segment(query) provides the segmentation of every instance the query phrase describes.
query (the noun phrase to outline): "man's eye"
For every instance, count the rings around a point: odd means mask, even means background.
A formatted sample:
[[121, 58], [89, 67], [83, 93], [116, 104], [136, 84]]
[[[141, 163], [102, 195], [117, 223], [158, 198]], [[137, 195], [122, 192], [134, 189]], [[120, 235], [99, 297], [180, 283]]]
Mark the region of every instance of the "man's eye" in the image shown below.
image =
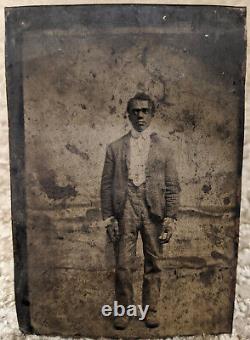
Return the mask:
[[148, 109], [144, 108], [146, 109], [134, 109], [133, 112], [135, 114], [139, 114], [140, 112], [147, 113], [148, 113]]

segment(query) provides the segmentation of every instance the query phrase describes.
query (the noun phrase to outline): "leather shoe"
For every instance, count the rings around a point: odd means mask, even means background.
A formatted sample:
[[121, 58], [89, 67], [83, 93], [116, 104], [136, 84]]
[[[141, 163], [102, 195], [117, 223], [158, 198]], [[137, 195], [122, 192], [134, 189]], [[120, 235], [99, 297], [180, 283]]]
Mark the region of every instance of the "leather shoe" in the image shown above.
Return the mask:
[[148, 311], [145, 321], [146, 326], [149, 328], [154, 328], [158, 327], [160, 323], [157, 317], [157, 312], [152, 311]]
[[114, 324], [113, 324], [115, 329], [119, 330], [123, 330], [128, 326], [129, 320], [130, 320], [128, 316], [124, 315], [125, 316], [116, 317], [114, 320]]

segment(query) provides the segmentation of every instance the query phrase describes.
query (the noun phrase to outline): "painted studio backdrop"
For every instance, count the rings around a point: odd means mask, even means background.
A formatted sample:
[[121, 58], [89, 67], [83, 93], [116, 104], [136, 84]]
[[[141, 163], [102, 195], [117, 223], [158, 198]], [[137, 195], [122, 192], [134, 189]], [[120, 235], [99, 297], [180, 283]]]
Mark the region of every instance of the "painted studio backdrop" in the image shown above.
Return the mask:
[[[14, 245], [17, 254], [21, 243], [25, 275], [21, 275], [22, 264], [16, 262], [16, 288], [18, 309], [22, 315], [22, 307], [27, 313], [18, 318], [26, 331], [28, 323], [34, 333], [91, 336], [117, 336], [118, 332], [112, 328], [112, 320], [101, 315], [101, 305], [113, 303], [114, 285], [114, 257], [111, 243], [107, 239], [100, 212], [100, 183], [107, 145], [129, 131], [130, 127], [126, 111], [127, 101], [138, 92], [145, 92], [154, 99], [157, 108], [152, 128], [169, 143], [174, 152], [181, 187], [179, 219], [171, 241], [164, 248], [164, 257], [160, 310], [161, 327], [154, 330], [146, 329], [142, 322], [134, 320], [121, 336], [158, 337], [193, 334], [230, 332], [233, 312], [237, 254], [244, 108], [245, 26], [245, 9], [210, 6], [190, 6], [95, 5], [89, 6], [54, 6], [6, 9], [7, 35], [7, 72], [10, 125]], [[142, 269], [142, 251], [140, 241], [137, 250], [138, 271], [134, 274], [136, 304], [140, 301]], [[24, 222], [18, 224], [18, 217]]]

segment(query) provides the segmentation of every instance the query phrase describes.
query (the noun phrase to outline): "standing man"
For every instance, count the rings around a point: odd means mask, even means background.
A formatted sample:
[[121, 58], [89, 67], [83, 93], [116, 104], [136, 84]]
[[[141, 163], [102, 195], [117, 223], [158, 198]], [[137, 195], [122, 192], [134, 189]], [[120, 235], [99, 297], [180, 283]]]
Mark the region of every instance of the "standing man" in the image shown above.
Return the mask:
[[[101, 188], [101, 201], [103, 218], [106, 222], [108, 235], [116, 247], [116, 278], [115, 282], [116, 300], [125, 307], [133, 303], [133, 290], [132, 275], [136, 252], [136, 244], [139, 231], [142, 237], [144, 258], [144, 270], [142, 300], [143, 306], [150, 305], [145, 321], [147, 327], [157, 327], [159, 323], [157, 313], [157, 307], [160, 296], [162, 244], [168, 242], [171, 236], [171, 226], [176, 221], [179, 199], [179, 184], [173, 154], [164, 140], [155, 133], [150, 130], [150, 124], [154, 116], [155, 108], [153, 100], [147, 95], [143, 93], [138, 93], [128, 101], [127, 109], [132, 128], [130, 132], [108, 146], [103, 170]], [[114, 327], [118, 329], [125, 329], [130, 321], [127, 315], [114, 319]]]

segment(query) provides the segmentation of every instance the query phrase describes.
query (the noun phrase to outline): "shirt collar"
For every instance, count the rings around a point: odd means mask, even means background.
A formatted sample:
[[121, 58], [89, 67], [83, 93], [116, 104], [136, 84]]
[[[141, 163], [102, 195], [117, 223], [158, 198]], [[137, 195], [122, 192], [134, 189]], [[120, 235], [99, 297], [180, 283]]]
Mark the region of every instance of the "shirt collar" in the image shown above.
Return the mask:
[[141, 138], [143, 138], [145, 140], [149, 138], [152, 133], [152, 131], [149, 127], [142, 132], [139, 132], [132, 127], [131, 132], [131, 136], [136, 139]]

